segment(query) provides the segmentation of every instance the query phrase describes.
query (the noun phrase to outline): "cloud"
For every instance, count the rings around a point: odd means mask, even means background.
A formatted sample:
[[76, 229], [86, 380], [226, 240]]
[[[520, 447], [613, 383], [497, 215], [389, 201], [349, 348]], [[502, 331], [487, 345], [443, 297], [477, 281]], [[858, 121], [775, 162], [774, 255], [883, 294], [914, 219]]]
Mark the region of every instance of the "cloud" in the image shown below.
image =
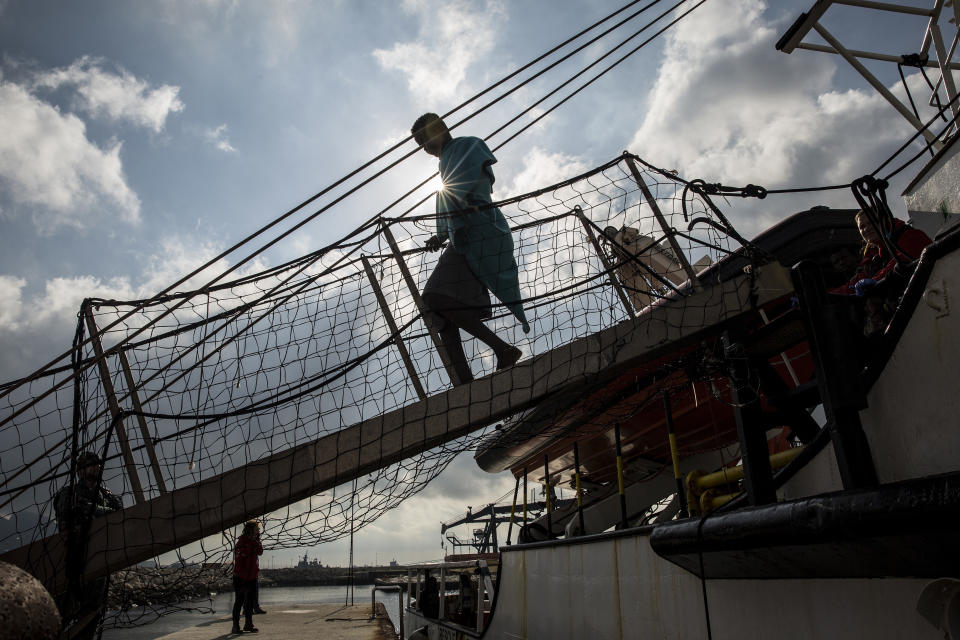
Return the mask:
[[230, 142], [227, 136], [227, 124], [222, 124], [214, 128], [209, 128], [204, 131], [204, 135], [208, 142], [215, 146], [218, 150], [229, 153], [235, 153], [237, 150]]
[[4, 135], [0, 136], [0, 188], [9, 192], [15, 206], [5, 207], [5, 215], [12, 216], [25, 210], [31, 211], [34, 223], [41, 232], [50, 232], [61, 226], [85, 228], [96, 214], [113, 213], [126, 223], [137, 223], [140, 215], [140, 200], [127, 183], [120, 158], [121, 142], [115, 141], [103, 150], [87, 138], [85, 124], [75, 115], [65, 113], [32, 95], [22, 86], [0, 79], [0, 121], [4, 122]]
[[[910, 128], [882, 98], [871, 90], [835, 91], [833, 81], [836, 64], [829, 56], [804, 54], [787, 55], [773, 51], [771, 44], [777, 40], [776, 26], [762, 17], [767, 4], [761, 0], [738, 0], [721, 4], [704, 4], [668, 34], [659, 73], [648, 99], [645, 116], [629, 148], [657, 166], [679, 169], [682, 176], [734, 184], [756, 183], [768, 187], [803, 187], [844, 183], [869, 172], [910, 133]], [[815, 195], [824, 203], [852, 206], [849, 191]], [[768, 216], [758, 227], [771, 221]]]
[[74, 61], [69, 67], [55, 69], [37, 74], [33, 81], [33, 89], [57, 89], [70, 86], [75, 92], [73, 99], [74, 109], [84, 111], [95, 117], [126, 122], [149, 129], [155, 133], [162, 131], [168, 115], [184, 110], [184, 103], [178, 98], [179, 87], [164, 84], [153, 88], [145, 81], [136, 77], [128, 71], [119, 67], [116, 72], [103, 69], [104, 59], [84, 56]]
[[151, 19], [157, 18], [171, 27], [179, 37], [185, 38], [198, 48], [211, 47], [223, 37], [245, 44], [255, 43], [259, 50], [258, 62], [269, 69], [285, 63], [301, 49], [301, 34], [318, 5], [310, 0], [287, 0], [252, 3], [242, 3], [237, 0], [201, 0], [190, 2], [179, 0], [161, 0], [143, 8]]
[[572, 156], [562, 153], [550, 153], [538, 147], [532, 147], [523, 158], [523, 169], [515, 175], [507, 192], [498, 194], [498, 199], [527, 193], [570, 178], [586, 171], [591, 168], [585, 159]]
[[397, 71], [406, 76], [409, 90], [421, 104], [432, 105], [445, 103], [456, 97], [468, 84], [467, 73], [471, 66], [494, 48], [500, 25], [506, 20], [507, 14], [504, 4], [498, 0], [488, 0], [480, 7], [463, 0], [442, 3], [438, 0], [405, 0], [403, 7], [406, 12], [418, 16], [421, 21], [419, 37], [413, 41], [396, 43], [391, 49], [377, 49], [372, 54], [385, 70]]
[[11, 330], [19, 328], [19, 319], [21, 315], [22, 303], [22, 290], [26, 283], [24, 279], [16, 277], [4, 275], [0, 275], [0, 330]]

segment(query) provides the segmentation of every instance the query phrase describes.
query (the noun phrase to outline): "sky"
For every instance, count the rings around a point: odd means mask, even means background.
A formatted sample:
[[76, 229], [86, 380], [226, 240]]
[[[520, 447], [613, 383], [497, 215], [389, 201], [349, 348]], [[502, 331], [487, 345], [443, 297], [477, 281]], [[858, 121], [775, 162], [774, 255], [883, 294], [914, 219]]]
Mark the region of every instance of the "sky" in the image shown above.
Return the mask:
[[[624, 3], [610, 0], [483, 0], [325, 1], [157, 0], [153, 2], [0, 0], [0, 379], [24, 376], [69, 348], [81, 299], [88, 296], [127, 299], [149, 296], [405, 137], [413, 120], [424, 111], [443, 112]], [[495, 198], [506, 198], [577, 174], [628, 150], [688, 178], [779, 188], [844, 183], [874, 170], [912, 132], [901, 117], [835, 55], [798, 51], [789, 56], [774, 50], [775, 41], [814, 0], [709, 0], [675, 27], [497, 152]], [[465, 453], [425, 490], [357, 536], [358, 562], [427, 560], [441, 556], [439, 524], [510, 491], [512, 478], [483, 473]], [[263, 254], [249, 270], [280, 263], [336, 241], [435, 170], [435, 159], [420, 153]], [[822, 21], [849, 46], [899, 54], [918, 50], [925, 21], [834, 7]], [[742, 234], [750, 237], [778, 220], [814, 205], [856, 206], [848, 190], [765, 199], [739, 205], [732, 219]], [[454, 133], [484, 136], [580, 68], [571, 62], [498, 103]], [[895, 65], [871, 62], [868, 66], [898, 95], [903, 95]], [[308, 550], [328, 564], [346, 563], [344, 542]], [[892, 183], [889, 196], [896, 213], [905, 214], [899, 196], [909, 173]], [[301, 549], [273, 553], [275, 565], [292, 562]], [[576, 59], [580, 66], [606, 49], [595, 44]], [[238, 252], [217, 264], [219, 270], [246, 255]], [[910, 72], [908, 84], [918, 91], [923, 78]], [[310, 207], [311, 212], [343, 191], [342, 187]]]

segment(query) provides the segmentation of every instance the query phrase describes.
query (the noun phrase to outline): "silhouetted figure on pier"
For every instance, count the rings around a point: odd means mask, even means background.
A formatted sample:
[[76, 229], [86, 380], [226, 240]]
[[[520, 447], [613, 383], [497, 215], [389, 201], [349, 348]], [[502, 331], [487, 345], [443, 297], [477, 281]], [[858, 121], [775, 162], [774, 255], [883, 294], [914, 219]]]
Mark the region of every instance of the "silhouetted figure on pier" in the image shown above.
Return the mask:
[[90, 525], [94, 519], [122, 508], [122, 500], [102, 485], [102, 461], [97, 454], [89, 451], [81, 453], [76, 459], [76, 480], [61, 489], [52, 498], [58, 531], [67, 535], [66, 569], [68, 580], [67, 592], [59, 595], [57, 601], [65, 629], [69, 626], [78, 625], [78, 631], [71, 631], [71, 638], [82, 640], [94, 637], [104, 614], [108, 595], [109, 579], [104, 576], [85, 583], [81, 578], [85, 562]]
[[459, 331], [463, 329], [492, 348], [497, 356], [497, 371], [512, 366], [523, 355], [520, 350], [501, 339], [482, 322], [492, 316], [489, 292], [493, 293], [520, 321], [525, 333], [530, 330], [524, 311], [519, 288], [518, 269], [513, 255], [514, 247], [509, 225], [499, 208], [490, 207], [492, 187], [495, 179], [491, 167], [497, 160], [482, 139], [471, 137], [452, 137], [442, 119], [434, 113], [427, 113], [416, 120], [412, 128], [415, 140], [429, 154], [439, 158], [439, 168], [444, 187], [437, 195], [437, 233], [425, 243], [428, 250], [435, 251], [448, 242], [423, 291], [423, 301], [430, 312], [460, 384], [473, 380], [472, 372], [464, 354]]
[[[258, 522], [254, 520], [245, 523], [243, 531], [236, 544], [234, 550], [233, 584], [235, 595], [235, 599], [232, 614], [233, 624], [231, 633], [252, 632], [258, 632], [253, 623], [253, 614], [256, 584], [259, 571], [259, 556], [263, 553]], [[239, 624], [241, 607], [245, 617], [245, 624], [241, 631]]]

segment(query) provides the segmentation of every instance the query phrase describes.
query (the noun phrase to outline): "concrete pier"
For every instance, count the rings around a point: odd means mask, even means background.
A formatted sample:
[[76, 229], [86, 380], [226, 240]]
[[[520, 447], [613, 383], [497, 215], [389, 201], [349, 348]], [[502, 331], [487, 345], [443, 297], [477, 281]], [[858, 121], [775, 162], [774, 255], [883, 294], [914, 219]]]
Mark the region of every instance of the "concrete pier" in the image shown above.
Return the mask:
[[348, 606], [337, 604], [319, 604], [315, 605], [301, 604], [286, 606], [279, 605], [271, 608], [267, 614], [254, 616], [254, 622], [260, 633], [230, 634], [231, 620], [230, 615], [220, 616], [213, 620], [163, 636], [157, 640], [223, 640], [237, 638], [276, 640], [319, 638], [326, 640], [394, 640], [398, 638], [382, 604], [377, 603], [377, 617], [371, 618], [371, 608], [369, 604]]

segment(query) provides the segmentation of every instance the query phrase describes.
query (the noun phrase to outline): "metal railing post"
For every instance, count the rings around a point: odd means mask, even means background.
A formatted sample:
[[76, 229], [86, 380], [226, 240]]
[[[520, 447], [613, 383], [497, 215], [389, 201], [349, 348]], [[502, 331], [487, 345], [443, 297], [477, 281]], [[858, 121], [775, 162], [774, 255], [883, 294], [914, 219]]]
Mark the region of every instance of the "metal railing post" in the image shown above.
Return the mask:
[[438, 595], [439, 608], [437, 620], [442, 620], [446, 619], [446, 597], [445, 593], [446, 589], [446, 579], [445, 564], [440, 564], [440, 571]]
[[512, 530], [517, 502], [517, 496], [520, 482], [520, 478], [517, 476], [515, 484], [508, 528], [507, 546], [510, 546], [511, 542]]
[[545, 489], [544, 494], [547, 513], [547, 523], [548, 535], [551, 539], [553, 537], [552, 524], [552, 502], [550, 498], [550, 482], [549, 469], [548, 454], [544, 454]]
[[418, 396], [421, 400], [427, 397], [411, 358], [394, 319], [367, 257], [361, 255], [361, 260], [367, 276], [374, 291], [375, 295], [392, 335], [396, 335], [396, 345]]
[[128, 389], [128, 394], [134, 408], [144, 443], [157, 485], [160, 494], [165, 494], [167, 491], [150, 433], [136, 389], [136, 384], [124, 349], [119, 349], [118, 354]]
[[833, 447], [844, 488], [857, 489], [877, 486], [878, 479], [869, 443], [860, 420], [859, 411], [866, 406], [866, 393], [862, 386], [859, 358], [855, 351], [856, 340], [854, 327], [840, 301], [828, 302], [825, 286], [818, 267], [814, 262], [802, 261], [792, 268], [792, 277], [801, 302], [800, 306], [814, 363], [816, 379]]
[[674, 428], [671, 405], [668, 391], [664, 390], [663, 395], [665, 418], [670, 446], [672, 463], [677, 490], [677, 495], [680, 507], [679, 513], [679, 517], [685, 518], [689, 516], [689, 512], [686, 497], [686, 491], [684, 486], [682, 473], [679, 464], [679, 455]]
[[701, 286], [695, 272], [680, 247], [674, 236], [673, 229], [667, 222], [656, 200], [650, 191], [632, 158], [628, 155], [624, 157], [630, 170], [648, 205], [651, 209], [677, 260], [683, 269], [695, 290], [699, 290]]
[[627, 528], [627, 509], [625, 493], [624, 473], [623, 466], [621, 440], [621, 434], [619, 422], [615, 420], [614, 425], [615, 443], [617, 474], [618, 488], [621, 516], [621, 529]]
[[528, 502], [527, 470], [525, 466], [523, 469], [523, 491], [524, 495], [523, 500], [523, 522], [525, 527], [527, 522]]
[[451, 360], [434, 326], [429, 313], [426, 312], [425, 306], [415, 283], [407, 267], [397, 243], [387, 224], [383, 224], [381, 228], [395, 258], [412, 297], [427, 328], [432, 341], [440, 357], [444, 367], [454, 385], [458, 385], [462, 383], [452, 364]]
[[580, 535], [586, 535], [585, 528], [581, 489], [581, 484], [580, 463], [578, 443], [574, 442], [573, 446], [575, 469], [575, 487], [577, 503], [578, 519], [580, 530]]
[[960, 106], [954, 100], [957, 94], [956, 86], [949, 65], [948, 54], [945, 47], [941, 32], [937, 23], [932, 21], [929, 27], [935, 49], [940, 67], [942, 79], [947, 92], [947, 97], [951, 104], [951, 109], [955, 117], [960, 116]]
[[768, 444], [761, 414], [760, 399], [750, 382], [751, 377], [750, 364], [742, 343], [734, 341], [729, 332], [725, 332], [722, 337], [722, 343], [727, 363], [731, 398], [741, 450], [744, 486], [750, 506], [769, 504], [776, 502], [776, 491], [773, 484], [771, 468], [769, 462]]
[[575, 214], [580, 220], [590, 241], [604, 268], [607, 273], [609, 281], [631, 319], [636, 317], [633, 307], [618, 281], [614, 272], [614, 265], [611, 265], [604, 254], [588, 221], [580, 206], [576, 206], [574, 209]]
[[104, 354], [98, 328], [93, 315], [92, 306], [88, 304], [85, 314], [90, 338], [97, 360], [100, 375], [112, 417], [116, 424], [116, 431], [127, 473], [131, 483], [136, 503], [140, 503], [145, 500], [143, 491], [122, 419], [118, 419], [120, 410]]

